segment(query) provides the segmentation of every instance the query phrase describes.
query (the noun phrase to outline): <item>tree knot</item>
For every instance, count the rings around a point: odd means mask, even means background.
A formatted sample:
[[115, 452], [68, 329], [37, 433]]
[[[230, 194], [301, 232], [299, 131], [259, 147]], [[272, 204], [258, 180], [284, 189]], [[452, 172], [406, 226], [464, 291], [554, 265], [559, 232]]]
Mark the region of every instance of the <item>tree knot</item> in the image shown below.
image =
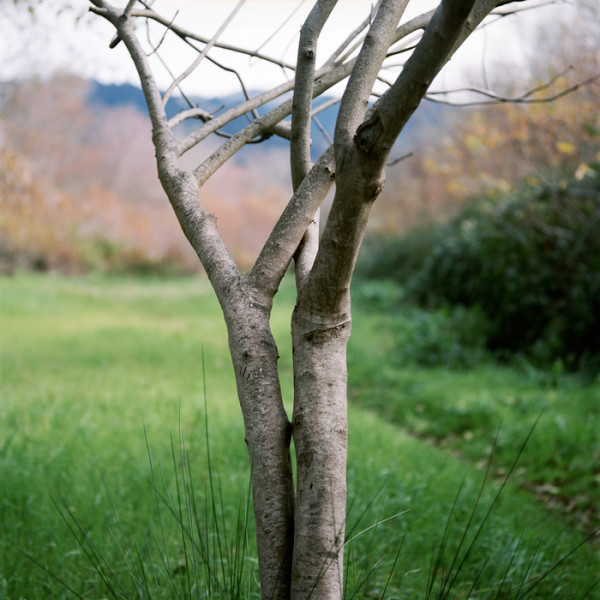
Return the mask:
[[365, 153], [368, 153], [375, 147], [383, 133], [384, 127], [378, 112], [376, 111], [370, 118], [359, 126], [353, 139], [358, 149]]

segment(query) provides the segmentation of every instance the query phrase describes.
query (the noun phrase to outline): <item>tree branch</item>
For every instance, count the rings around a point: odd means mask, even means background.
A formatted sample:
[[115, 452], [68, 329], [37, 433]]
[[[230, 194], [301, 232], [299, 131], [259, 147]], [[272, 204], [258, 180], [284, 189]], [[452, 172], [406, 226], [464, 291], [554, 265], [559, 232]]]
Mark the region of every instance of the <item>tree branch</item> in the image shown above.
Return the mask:
[[165, 106], [171, 96], [173, 91], [178, 87], [180, 83], [192, 73], [206, 56], [211, 49], [216, 43], [224, 31], [239, 11], [241, 7], [245, 4], [246, 0], [239, 0], [238, 4], [235, 7], [219, 28], [214, 36], [209, 41], [189, 67], [171, 83], [169, 87], [165, 92], [163, 96], [163, 105]]
[[496, 2], [488, 0], [443, 0], [428, 24], [420, 41], [390, 89], [386, 91], [374, 106], [369, 122], [365, 122], [357, 132], [355, 143], [364, 152], [382, 152], [387, 155], [398, 135], [422, 99], [434, 78], [464, 40], [489, 13], [496, 6]]
[[[308, 16], [301, 30], [298, 51], [292, 107], [290, 157], [293, 190], [297, 190], [311, 168], [311, 111], [314, 87], [314, 78], [318, 40], [322, 29], [338, 0], [318, 0]], [[296, 280], [298, 289], [302, 288], [312, 267], [318, 248], [319, 224], [319, 210], [314, 211], [314, 217], [309, 224], [294, 256]]]
[[298, 50], [292, 107], [291, 144], [290, 148], [292, 183], [295, 191], [311, 167], [310, 146], [310, 130], [317, 46], [317, 42], [323, 27], [336, 4], [338, 0], [318, 0], [308, 16], [301, 30]]
[[145, 53], [133, 31], [131, 20], [125, 13], [121, 14], [100, 0], [95, 0], [94, 4], [96, 8], [90, 8], [91, 11], [105, 18], [115, 27], [119, 39], [124, 41], [138, 74], [142, 88], [148, 107], [149, 114], [152, 124], [153, 140], [157, 149], [173, 158], [177, 156], [178, 143], [168, 124], [160, 93]]
[[[531, 96], [552, 86], [562, 74], [558, 74], [549, 81], [526, 92], [520, 96], [512, 97], [499, 95], [484, 89], [473, 87], [462, 88], [451, 90], [430, 92], [424, 97], [428, 101], [452, 106], [463, 107], [477, 106], [508, 103], [513, 104], [539, 104], [552, 102], [565, 96], [600, 79], [600, 74], [594, 76], [566, 88], [554, 94], [547, 96], [532, 98]], [[466, 102], [455, 102], [434, 98], [438, 95], [446, 95], [461, 92], [470, 92], [487, 97], [489, 100]]]
[[[195, 171], [200, 183], [206, 181], [210, 176], [217, 169], [229, 158], [245, 145], [251, 141], [257, 136], [268, 132], [291, 113], [292, 107], [292, 99], [284, 102], [261, 118], [254, 121], [236, 134], [206, 159]], [[332, 70], [327, 69], [326, 74], [315, 81], [313, 97], [316, 97], [346, 78], [350, 73], [354, 64], [354, 59]], [[220, 120], [217, 116], [208, 126], [215, 121]]]
[[168, 124], [159, 89], [154, 78], [145, 53], [133, 30], [131, 19], [106, 6], [101, 0], [95, 0], [93, 11], [107, 19], [116, 29], [119, 37], [125, 45], [136, 67], [147, 104], [152, 126], [152, 135], [155, 148], [159, 178], [172, 205], [184, 233], [199, 257], [220, 300], [224, 298], [233, 279], [239, 277], [239, 271], [216, 229], [216, 218], [202, 208], [198, 198], [199, 187], [196, 178], [178, 167], [179, 144]]
[[[293, 80], [280, 85], [245, 102], [231, 108], [190, 134], [181, 141], [181, 154], [185, 153], [211, 134], [235, 119], [251, 110], [267, 103], [293, 89], [294, 84]], [[357, 58], [353, 58], [344, 63], [335, 66], [326, 65], [315, 72], [315, 86], [313, 97], [317, 97], [347, 77], [351, 73]], [[414, 32], [427, 26], [434, 12], [430, 11], [399, 26], [396, 30], [393, 37], [393, 44]], [[250, 140], [264, 132], [255, 131]], [[280, 118], [283, 119], [291, 113], [291, 104], [290, 109]], [[235, 151], [250, 141], [243, 142]]]
[[356, 128], [364, 118], [372, 88], [396, 31], [396, 27], [408, 3], [408, 0], [383, 0], [370, 28], [357, 58], [345, 91], [341, 101], [334, 136], [334, 143], [336, 158], [338, 165], [342, 159], [343, 154], [351, 143]]
[[[150, 19], [172, 30], [176, 35], [185, 40], [190, 39], [203, 44], [208, 44], [211, 39], [199, 35], [176, 24], [161, 16], [151, 9], [147, 8], [144, 10], [136, 10], [132, 12], [132, 16]], [[244, 54], [252, 58], [256, 58], [263, 61], [271, 63], [284, 69], [294, 71], [295, 66], [257, 51], [254, 51], [231, 44], [220, 42], [218, 40], [214, 43], [214, 47], [233, 52], [236, 54]]]
[[282, 213], [259, 255], [248, 277], [255, 287], [266, 290], [268, 294], [275, 294], [288, 266], [316, 212], [334, 182], [335, 170], [333, 149], [331, 145], [315, 163], [298, 188]]
[[[216, 117], [181, 140], [181, 154], [185, 153], [220, 128], [251, 110], [267, 103], [293, 89], [294, 81], [289, 81], [257, 96], [245, 102], [235, 106]], [[356, 61], [356, 57], [336, 66], [326, 65], [315, 72], [315, 84], [313, 97], [317, 97], [347, 77], [351, 73]], [[397, 28], [393, 37], [394, 43], [417, 30], [425, 28], [430, 20], [434, 11], [430, 11], [411, 20]], [[242, 135], [243, 143], [231, 147], [234, 153], [255, 137], [262, 133], [269, 132], [276, 124], [270, 126], [262, 131], [254, 124], [252, 136], [248, 137], [247, 132]], [[291, 103], [290, 108], [281, 116], [280, 120], [288, 116], [291, 112]], [[283, 135], [278, 130], [278, 135]]]
[[[325, 63], [327, 65], [342, 64], [345, 60], [345, 58], [339, 58], [344, 52], [346, 59], [356, 48], [355, 43], [361, 44], [363, 39], [359, 39], [360, 34], [369, 26], [380, 5], [382, 0], [378, 0], [377, 4], [371, 7], [369, 14], [347, 37]], [[349, 47], [350, 49], [346, 52]]]
[[[346, 96], [348, 116], [344, 115], [345, 123], [340, 124], [340, 117], [336, 129], [336, 168], [338, 179], [334, 201], [322, 238], [315, 264], [301, 299], [304, 310], [325, 318], [330, 326], [345, 322], [350, 316], [349, 288], [354, 266], [373, 202], [382, 189], [385, 163], [394, 142], [406, 122], [421, 100], [434, 77], [453, 52], [460, 37], [466, 37], [470, 31], [469, 18], [484, 18], [484, 11], [479, 10], [475, 16], [470, 12], [476, 0], [443, 0], [431, 19], [421, 39], [394, 84], [374, 105], [350, 142], [346, 141], [350, 133], [354, 134], [351, 125], [360, 113], [361, 107], [350, 105], [351, 95]], [[361, 74], [356, 93], [361, 102], [365, 104], [367, 91], [366, 80]], [[386, 46], [378, 49], [379, 55], [388, 51]], [[372, 85], [377, 75], [375, 71], [369, 78]]]

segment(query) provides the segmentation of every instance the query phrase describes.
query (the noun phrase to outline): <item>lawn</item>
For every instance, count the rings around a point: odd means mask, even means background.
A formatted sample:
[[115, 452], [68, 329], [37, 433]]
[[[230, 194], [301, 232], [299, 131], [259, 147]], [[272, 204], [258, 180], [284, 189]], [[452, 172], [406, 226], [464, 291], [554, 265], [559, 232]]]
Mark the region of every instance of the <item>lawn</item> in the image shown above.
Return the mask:
[[[21, 274], [0, 280], [0, 598], [184, 598], [259, 597], [251, 516], [246, 519], [249, 473], [224, 324], [207, 282], [200, 279], [164, 280], [92, 277], [72, 279]], [[350, 352], [350, 411], [349, 502], [346, 597], [381, 598], [389, 578], [385, 598], [426, 598], [429, 581], [432, 597], [444, 597], [444, 582], [453, 581], [447, 598], [518, 598], [531, 589], [527, 598], [583, 598], [600, 571], [598, 540], [584, 544], [544, 578], [544, 574], [593, 530], [598, 504], [598, 387], [561, 376], [551, 384], [519, 370], [487, 364], [467, 371], [396, 364], [386, 318], [357, 306]], [[273, 317], [273, 328], [280, 347], [284, 396], [289, 403], [292, 382], [289, 319], [292, 297], [290, 286], [284, 286]], [[512, 476], [479, 534], [478, 529], [522, 443], [541, 412], [542, 416]], [[464, 545], [461, 538], [478, 498], [487, 459], [500, 423], [496, 459]], [[90, 547], [103, 564], [93, 567], [86, 553]], [[587, 597], [600, 597], [596, 586]]]

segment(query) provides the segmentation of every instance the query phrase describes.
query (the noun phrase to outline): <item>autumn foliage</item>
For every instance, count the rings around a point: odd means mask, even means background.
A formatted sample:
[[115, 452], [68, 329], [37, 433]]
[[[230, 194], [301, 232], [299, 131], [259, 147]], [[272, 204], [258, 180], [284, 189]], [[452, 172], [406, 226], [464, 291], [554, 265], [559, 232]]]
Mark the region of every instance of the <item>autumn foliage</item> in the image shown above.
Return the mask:
[[[90, 83], [65, 73], [43, 81], [39, 79], [0, 85], [0, 250], [4, 271], [20, 267], [78, 272], [93, 269], [143, 272], [196, 271], [201, 267], [183, 235], [157, 179], [148, 119], [132, 106], [107, 107], [90, 103]], [[373, 211], [371, 237], [402, 235], [416, 226], [446, 222], [463, 208], [467, 199], [484, 197], [504, 200], [516, 187], [558, 184], [576, 173], [582, 176], [600, 152], [600, 117], [597, 100], [600, 94], [600, 79], [550, 102], [542, 100], [600, 74], [597, 28], [592, 17], [575, 29], [582, 34], [574, 38], [567, 22], [558, 22], [540, 32], [535, 45], [536, 54], [528, 59], [532, 71], [516, 78], [513, 65], [496, 65], [490, 88], [500, 90], [505, 98], [519, 98], [525, 89], [540, 88], [526, 97], [539, 103], [504, 103], [461, 108], [441, 107], [437, 122], [420, 124], [419, 142], [401, 143], [395, 155], [413, 152], [411, 157], [388, 169], [387, 184]], [[271, 174], [267, 185], [260, 169], [248, 168], [243, 159], [230, 163], [202, 188], [202, 201], [218, 218], [218, 227], [237, 262], [243, 267], [252, 263], [291, 192], [288, 183], [272, 174], [288, 170], [288, 152], [272, 147], [257, 152], [258, 160]], [[593, 3], [586, 2], [581, 14], [598, 15]], [[567, 58], [575, 68], [560, 72]], [[468, 101], [483, 99], [473, 95]]]
[[[92, 269], [122, 272], [194, 272], [201, 266], [184, 237], [157, 178], [148, 118], [131, 106], [109, 107], [91, 104], [89, 100], [90, 83], [70, 75], [58, 75], [46, 81], [35, 80], [3, 85], [0, 109], [0, 247], [4, 272], [19, 268], [80, 272]], [[263, 186], [260, 175], [233, 163], [217, 175], [202, 191], [207, 206], [217, 215], [221, 231], [241, 265], [249, 264], [266, 238], [288, 193], [274, 184]], [[287, 157], [264, 153], [264, 162], [272, 168]]]

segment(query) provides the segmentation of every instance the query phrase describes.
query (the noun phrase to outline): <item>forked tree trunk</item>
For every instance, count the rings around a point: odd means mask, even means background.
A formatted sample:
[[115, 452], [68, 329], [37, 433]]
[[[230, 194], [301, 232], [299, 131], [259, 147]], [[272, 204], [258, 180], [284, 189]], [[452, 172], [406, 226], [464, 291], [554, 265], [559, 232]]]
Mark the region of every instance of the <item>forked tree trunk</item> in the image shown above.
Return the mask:
[[[94, 11], [112, 23], [118, 34], [112, 44], [125, 43], [138, 71], [151, 119], [159, 176], [185, 234], [203, 263], [225, 315], [250, 460], [262, 596], [263, 600], [339, 600], [342, 596], [342, 569], [345, 522], [347, 438], [346, 347], [350, 332], [350, 280], [373, 201], [383, 188], [384, 167], [395, 140], [445, 62], [493, 8], [508, 3], [503, 0], [442, 0], [436, 10], [398, 26], [409, 0], [382, 0], [363, 24], [343, 44], [319, 72], [315, 71], [315, 53], [319, 35], [338, 0], [318, 0], [302, 28], [293, 100], [287, 100], [236, 133], [193, 170], [182, 170], [178, 158], [224, 125], [286, 92], [287, 85], [251, 99], [217, 117], [196, 109], [180, 113], [181, 119], [197, 116], [204, 124], [182, 139], [175, 136], [165, 111], [167, 96], [162, 97], [149, 64], [147, 53], [136, 37], [132, 22], [137, 18], [155, 19], [189, 43], [191, 34], [154, 14], [148, 7], [138, 12], [135, 0], [130, 0], [123, 11], [100, 0], [90, 0]], [[290, 137], [293, 195], [273, 230], [249, 275], [241, 275], [218, 232], [215, 218], [205, 211], [198, 199], [199, 189], [214, 171], [247, 143], [277, 133]], [[283, 405], [277, 367], [278, 353], [269, 325], [272, 301], [292, 257], [296, 256], [298, 301], [292, 320], [294, 360], [294, 412], [291, 426]], [[310, 123], [314, 96], [318, 96], [350, 75], [340, 105], [333, 146], [311, 168], [310, 147]], [[391, 46], [417, 30], [425, 31], [395, 81], [366, 113], [374, 85]], [[336, 194], [317, 253], [315, 214], [336, 175]], [[295, 490], [290, 454], [292, 434], [297, 456], [297, 482]], [[356, 58], [348, 50], [365, 29], [364, 39]], [[218, 38], [219, 34], [200, 51], [196, 67]], [[291, 132], [280, 123], [292, 112]], [[190, 73], [186, 72], [171, 85], [170, 92]]]
[[[300, 305], [294, 311], [292, 326], [294, 361], [294, 411], [292, 428], [283, 406], [277, 368], [277, 348], [269, 327], [270, 301], [246, 284], [243, 277], [228, 291], [235, 300], [224, 305], [240, 403], [244, 417], [246, 441], [250, 458], [253, 500], [256, 523], [262, 598], [280, 600], [317, 598], [339, 600], [342, 594], [346, 496], [347, 419], [346, 401], [346, 347], [350, 332], [349, 309], [339, 317], [320, 314]], [[290, 455], [292, 430], [297, 458], [297, 486], [295, 492]]]

